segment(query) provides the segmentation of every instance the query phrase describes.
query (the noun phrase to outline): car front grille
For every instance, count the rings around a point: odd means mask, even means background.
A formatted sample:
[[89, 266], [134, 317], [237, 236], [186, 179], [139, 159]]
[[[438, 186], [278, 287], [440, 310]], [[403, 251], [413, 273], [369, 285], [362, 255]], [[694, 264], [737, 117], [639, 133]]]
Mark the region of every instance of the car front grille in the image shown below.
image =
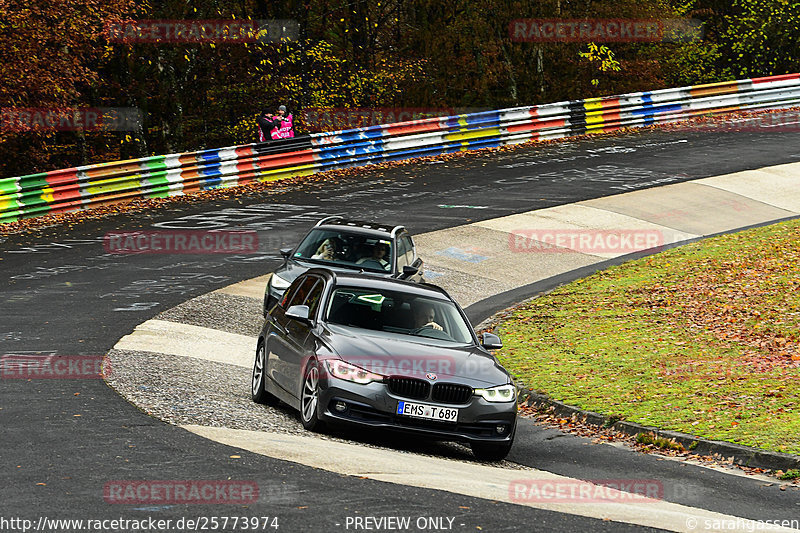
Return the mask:
[[394, 394], [401, 397], [421, 400], [427, 398], [430, 390], [430, 384], [423, 380], [413, 378], [399, 377], [388, 377], [387, 382], [389, 390]]
[[473, 390], [470, 386], [444, 383], [438, 383], [433, 386], [432, 399], [437, 402], [451, 404], [462, 404], [467, 403], [473, 394]]

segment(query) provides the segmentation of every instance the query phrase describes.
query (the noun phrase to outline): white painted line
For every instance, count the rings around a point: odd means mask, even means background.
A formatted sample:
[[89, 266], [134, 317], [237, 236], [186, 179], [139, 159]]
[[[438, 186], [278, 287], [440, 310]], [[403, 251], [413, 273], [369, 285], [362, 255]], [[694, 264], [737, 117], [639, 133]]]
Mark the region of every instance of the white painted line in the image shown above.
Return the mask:
[[153, 319], [137, 326], [134, 332], [124, 337], [113, 348], [118, 350], [144, 351], [211, 361], [249, 368], [253, 365], [256, 345], [256, 338], [226, 332], [209, 328]]
[[[298, 463], [346, 475], [370, 478], [375, 480], [449, 492], [468, 496], [512, 503], [568, 514], [627, 523], [679, 532], [703, 531], [706, 521], [723, 521], [742, 524], [728, 531], [747, 531], [748, 520], [660, 500], [631, 498], [630, 494], [603, 488], [606, 500], [589, 503], [576, 501], [559, 503], [514, 501], [516, 482], [524, 481], [551, 482], [549, 486], [572, 487], [578, 480], [535, 469], [515, 470], [406, 453], [392, 450], [378, 449], [302, 436], [193, 425], [180, 426], [200, 436], [228, 445], [266, 456]], [[769, 531], [789, 532], [798, 530], [776, 528]], [[695, 530], [691, 526], [692, 522], [699, 525]]]

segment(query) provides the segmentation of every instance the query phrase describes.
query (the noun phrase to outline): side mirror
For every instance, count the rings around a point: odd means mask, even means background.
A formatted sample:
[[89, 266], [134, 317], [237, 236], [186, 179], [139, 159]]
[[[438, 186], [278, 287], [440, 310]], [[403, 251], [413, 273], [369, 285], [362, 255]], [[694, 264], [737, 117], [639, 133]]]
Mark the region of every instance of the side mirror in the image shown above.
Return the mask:
[[309, 314], [309, 307], [305, 305], [293, 305], [286, 310], [285, 316], [292, 319], [307, 323], [310, 323]]
[[481, 339], [481, 344], [485, 349], [490, 350], [497, 350], [502, 348], [503, 346], [502, 340], [496, 335], [487, 332], [482, 334]]
[[401, 279], [406, 279], [411, 277], [415, 275], [419, 272], [419, 269], [415, 267], [408, 265], [404, 265], [402, 269], [402, 272]]
[[280, 249], [280, 253], [283, 258], [285, 259], [289, 259], [290, 255], [291, 255], [292, 249], [290, 248], [286, 248], [284, 249]]

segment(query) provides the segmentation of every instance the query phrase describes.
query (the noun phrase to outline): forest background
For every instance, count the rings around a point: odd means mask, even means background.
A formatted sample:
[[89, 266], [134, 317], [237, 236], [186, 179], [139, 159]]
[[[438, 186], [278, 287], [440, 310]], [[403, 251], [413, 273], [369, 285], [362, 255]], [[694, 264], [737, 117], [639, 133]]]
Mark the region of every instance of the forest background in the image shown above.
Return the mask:
[[[519, 106], [800, 71], [800, 3], [784, 0], [227, 0], [0, 0], [0, 111], [20, 109], [135, 108], [142, 121], [128, 131], [64, 130], [0, 128], [0, 178], [85, 164], [256, 142], [256, 115], [285, 103], [295, 115], [297, 133], [334, 129], [338, 125], [308, 118], [319, 109], [410, 110], [418, 116]], [[520, 19], [572, 20], [576, 19], [689, 20], [703, 27], [693, 38], [652, 42], [521, 42], [512, 37], [513, 22]], [[110, 37], [108, 28], [143, 20], [291, 21], [295, 31], [289, 38], [236, 42], [128, 42]]]

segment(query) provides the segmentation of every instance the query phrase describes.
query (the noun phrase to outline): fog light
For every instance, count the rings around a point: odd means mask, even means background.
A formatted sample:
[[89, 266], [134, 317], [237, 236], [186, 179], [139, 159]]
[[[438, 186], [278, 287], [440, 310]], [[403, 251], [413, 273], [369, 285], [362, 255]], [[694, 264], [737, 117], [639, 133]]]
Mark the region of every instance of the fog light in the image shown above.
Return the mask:
[[346, 403], [341, 401], [337, 401], [334, 406], [334, 409], [339, 412], [344, 412], [347, 408], [347, 407]]
[[497, 426], [496, 427], [496, 432], [501, 435], [505, 433], [507, 429], [505, 425], [499, 425]]

